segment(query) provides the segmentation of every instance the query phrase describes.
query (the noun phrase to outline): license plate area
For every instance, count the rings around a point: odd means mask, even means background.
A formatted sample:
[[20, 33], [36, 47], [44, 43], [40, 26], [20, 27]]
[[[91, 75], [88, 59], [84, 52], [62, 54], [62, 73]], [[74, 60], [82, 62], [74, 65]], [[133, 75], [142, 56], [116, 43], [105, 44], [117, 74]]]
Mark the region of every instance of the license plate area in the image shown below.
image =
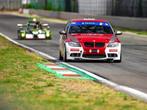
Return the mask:
[[92, 48], [91, 53], [99, 53], [99, 50], [97, 49], [93, 49]]

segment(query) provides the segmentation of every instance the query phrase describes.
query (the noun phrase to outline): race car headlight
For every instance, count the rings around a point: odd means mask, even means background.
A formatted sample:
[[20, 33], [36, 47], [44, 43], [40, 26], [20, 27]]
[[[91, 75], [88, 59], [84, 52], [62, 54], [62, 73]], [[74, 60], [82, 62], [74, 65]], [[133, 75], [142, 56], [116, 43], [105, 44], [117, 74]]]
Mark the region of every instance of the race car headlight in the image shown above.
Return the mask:
[[76, 42], [68, 42], [68, 45], [72, 47], [81, 47], [80, 43]]
[[109, 47], [118, 47], [119, 45], [119, 43], [115, 42], [114, 43], [110, 43], [106, 46]]
[[25, 33], [21, 33], [21, 36], [24, 37], [25, 37]]

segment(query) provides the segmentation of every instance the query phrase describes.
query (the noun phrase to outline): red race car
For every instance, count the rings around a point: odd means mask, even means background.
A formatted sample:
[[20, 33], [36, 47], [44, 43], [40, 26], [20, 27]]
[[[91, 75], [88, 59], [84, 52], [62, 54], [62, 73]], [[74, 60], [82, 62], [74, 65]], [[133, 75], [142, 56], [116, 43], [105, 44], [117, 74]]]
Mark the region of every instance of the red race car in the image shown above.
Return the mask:
[[67, 23], [65, 30], [58, 32], [60, 33], [59, 50], [59, 59], [64, 61], [73, 60], [105, 60], [112, 61], [121, 62], [121, 56], [122, 58], [121, 49], [121, 43], [117, 36], [122, 34], [122, 32], [118, 31], [115, 32], [109, 22], [105, 20], [97, 19], [74, 19]]

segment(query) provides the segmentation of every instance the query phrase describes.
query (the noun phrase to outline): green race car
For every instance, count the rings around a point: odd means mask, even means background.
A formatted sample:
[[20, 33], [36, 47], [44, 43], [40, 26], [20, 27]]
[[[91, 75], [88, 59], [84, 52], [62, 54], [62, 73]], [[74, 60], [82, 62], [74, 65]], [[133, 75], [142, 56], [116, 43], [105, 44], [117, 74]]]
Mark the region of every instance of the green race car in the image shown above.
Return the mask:
[[29, 20], [27, 24], [17, 24], [18, 28], [17, 32], [18, 36], [18, 39], [49, 39], [49, 41], [52, 37], [50, 28], [48, 24], [41, 24], [40, 21], [39, 22], [36, 18], [32, 18], [34, 19]]

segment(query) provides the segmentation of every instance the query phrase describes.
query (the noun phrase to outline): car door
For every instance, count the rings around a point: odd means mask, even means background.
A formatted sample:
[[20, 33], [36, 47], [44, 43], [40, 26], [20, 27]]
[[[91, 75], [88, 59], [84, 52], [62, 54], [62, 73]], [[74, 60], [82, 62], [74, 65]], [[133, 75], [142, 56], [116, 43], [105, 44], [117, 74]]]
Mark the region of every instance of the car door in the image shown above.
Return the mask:
[[67, 35], [61, 35], [60, 33], [60, 43], [59, 41], [61, 53], [63, 55], [64, 50], [65, 46], [65, 40], [67, 39], [68, 35], [68, 31], [70, 24], [71, 23], [67, 23], [67, 25], [66, 25], [64, 30], [66, 34]]

